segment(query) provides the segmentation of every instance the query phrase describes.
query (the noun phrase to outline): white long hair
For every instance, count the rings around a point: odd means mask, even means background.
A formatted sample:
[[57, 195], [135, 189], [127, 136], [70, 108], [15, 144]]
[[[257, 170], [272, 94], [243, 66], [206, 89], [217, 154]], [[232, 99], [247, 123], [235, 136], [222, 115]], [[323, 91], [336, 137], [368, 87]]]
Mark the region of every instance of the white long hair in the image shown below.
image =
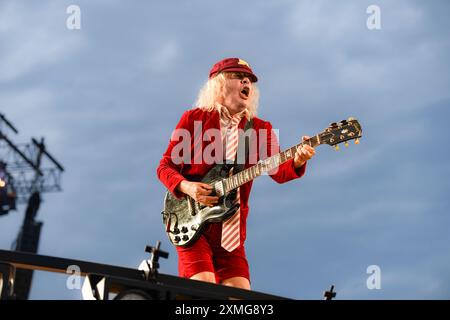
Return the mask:
[[[218, 104], [224, 98], [223, 91], [226, 80], [224, 73], [219, 73], [219, 74], [206, 82], [202, 87], [199, 92], [194, 108], [200, 108], [206, 111], [211, 111], [219, 108]], [[255, 83], [253, 83], [249, 98], [249, 103], [247, 109], [249, 113], [250, 119], [256, 116], [258, 107], [259, 99], [259, 90]]]

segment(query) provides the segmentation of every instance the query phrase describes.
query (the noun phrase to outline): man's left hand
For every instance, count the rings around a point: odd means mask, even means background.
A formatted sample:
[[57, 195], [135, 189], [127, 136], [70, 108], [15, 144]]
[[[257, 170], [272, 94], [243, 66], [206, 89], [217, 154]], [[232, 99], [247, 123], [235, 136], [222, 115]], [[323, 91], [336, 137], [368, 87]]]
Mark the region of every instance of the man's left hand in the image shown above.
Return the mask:
[[[301, 167], [303, 165], [315, 155], [315, 149], [309, 145], [305, 145], [298, 147], [294, 158], [294, 167], [297, 168]], [[311, 138], [308, 136], [303, 136], [303, 142]]]

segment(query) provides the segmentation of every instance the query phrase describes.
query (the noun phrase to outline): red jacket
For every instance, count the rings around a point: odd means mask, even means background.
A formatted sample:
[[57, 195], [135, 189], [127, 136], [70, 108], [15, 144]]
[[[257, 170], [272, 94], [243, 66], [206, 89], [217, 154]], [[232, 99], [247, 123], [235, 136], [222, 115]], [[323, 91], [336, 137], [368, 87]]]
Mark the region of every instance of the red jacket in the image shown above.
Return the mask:
[[[180, 141], [171, 139], [167, 149], [163, 156], [157, 169], [157, 173], [158, 177], [167, 188], [171, 192], [178, 198], [184, 195], [175, 189], [181, 181], [186, 179], [185, 176], [194, 176], [203, 177], [215, 164], [208, 164], [203, 161], [195, 165], [193, 160], [188, 163], [175, 164], [171, 158], [172, 150]], [[175, 129], [185, 129], [191, 133], [191, 154], [194, 155], [194, 121], [201, 121], [202, 125], [202, 133], [211, 128], [220, 129], [220, 120], [219, 113], [215, 111], [208, 112], [198, 108], [185, 111]], [[295, 170], [292, 159], [279, 166], [277, 172], [270, 177], [278, 183], [283, 183], [301, 177], [304, 173], [306, 168], [306, 164]], [[267, 129], [267, 156], [271, 156], [271, 150], [276, 150], [275, 154], [280, 151], [276, 136], [273, 132], [271, 122], [264, 121], [254, 116], [253, 121], [253, 128], [256, 132], [258, 141], [259, 141], [259, 129]], [[252, 180], [240, 187], [241, 233], [242, 244], [246, 238], [246, 221], [249, 209], [248, 204], [249, 197], [252, 185]], [[244, 116], [239, 125], [239, 128], [243, 129], [247, 120]], [[209, 141], [202, 141], [202, 150], [212, 142]], [[259, 160], [259, 148], [255, 148], [257, 160]], [[246, 168], [253, 164], [245, 163]], [[249, 155], [248, 159], [252, 159], [252, 155]], [[275, 144], [273, 149], [270, 144]]]

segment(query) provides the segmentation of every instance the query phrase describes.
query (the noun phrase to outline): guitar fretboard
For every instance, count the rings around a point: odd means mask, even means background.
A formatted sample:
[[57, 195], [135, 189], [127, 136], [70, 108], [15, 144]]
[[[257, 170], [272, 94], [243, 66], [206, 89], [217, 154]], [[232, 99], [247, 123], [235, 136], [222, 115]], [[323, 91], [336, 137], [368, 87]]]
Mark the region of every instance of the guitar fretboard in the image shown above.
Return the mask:
[[265, 173], [269, 172], [289, 160], [294, 158], [297, 148], [306, 144], [315, 147], [321, 144], [320, 139], [318, 135], [312, 137], [308, 140], [285, 150], [277, 154], [260, 161], [256, 164], [234, 175], [223, 180], [225, 189], [225, 192], [228, 192], [239, 187], [248, 182]]

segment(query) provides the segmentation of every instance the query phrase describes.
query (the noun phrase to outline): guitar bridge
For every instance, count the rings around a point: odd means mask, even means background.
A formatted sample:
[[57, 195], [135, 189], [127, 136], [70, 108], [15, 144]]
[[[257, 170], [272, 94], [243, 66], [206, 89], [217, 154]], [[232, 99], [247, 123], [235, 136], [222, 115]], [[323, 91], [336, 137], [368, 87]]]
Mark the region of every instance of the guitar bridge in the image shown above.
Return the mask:
[[198, 207], [196, 202], [193, 198], [189, 197], [188, 198], [188, 209], [191, 216], [195, 216], [199, 208]]

